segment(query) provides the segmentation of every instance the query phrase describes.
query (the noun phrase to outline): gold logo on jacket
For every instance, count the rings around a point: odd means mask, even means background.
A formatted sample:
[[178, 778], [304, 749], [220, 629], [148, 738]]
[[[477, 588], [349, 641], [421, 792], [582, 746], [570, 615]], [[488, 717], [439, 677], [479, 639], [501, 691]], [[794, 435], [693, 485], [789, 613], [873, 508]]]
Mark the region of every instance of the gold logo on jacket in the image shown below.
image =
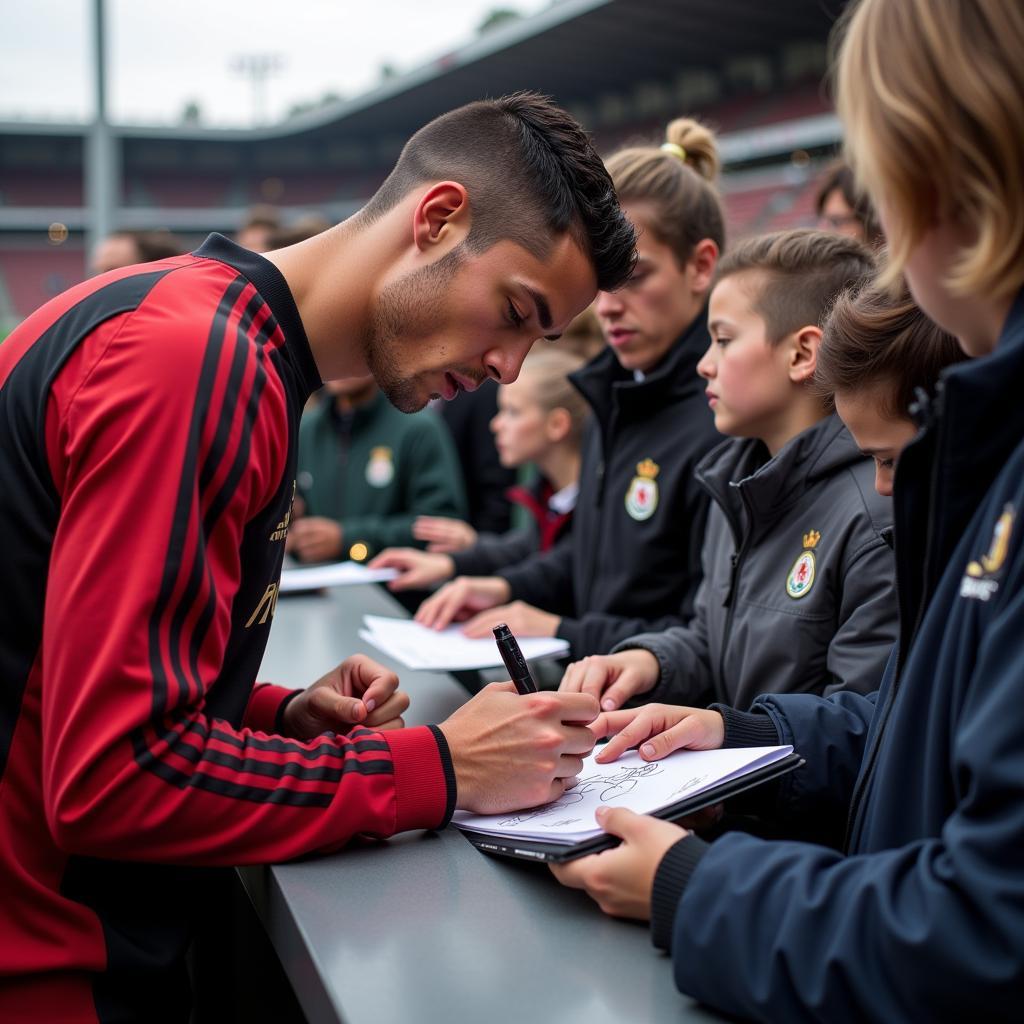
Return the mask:
[[1007, 502], [994, 527], [992, 539], [988, 551], [978, 559], [969, 562], [961, 582], [960, 595], [964, 597], [987, 601], [998, 591], [999, 583], [994, 577], [1002, 567], [1007, 557], [1015, 516], [1015, 508]]
[[803, 551], [793, 565], [787, 577], [786, 584], [786, 592], [792, 599], [800, 599], [810, 592], [815, 580], [816, 572], [816, 559], [814, 551], [821, 538], [820, 531], [812, 530], [802, 535]]
[[296, 492], [296, 481], [293, 480], [292, 494], [287, 512], [282, 520], [278, 522], [274, 530], [269, 537], [270, 542], [276, 542], [285, 539], [289, 525]]
[[634, 520], [645, 521], [653, 515], [658, 505], [659, 493], [656, 478], [661, 468], [649, 456], [636, 465], [637, 474], [633, 479], [625, 496], [625, 505], [627, 512]]
[[279, 586], [276, 582], [269, 585], [260, 600], [256, 608], [246, 623], [244, 628], [249, 629], [258, 620], [259, 625], [264, 625], [275, 613], [279, 590]]

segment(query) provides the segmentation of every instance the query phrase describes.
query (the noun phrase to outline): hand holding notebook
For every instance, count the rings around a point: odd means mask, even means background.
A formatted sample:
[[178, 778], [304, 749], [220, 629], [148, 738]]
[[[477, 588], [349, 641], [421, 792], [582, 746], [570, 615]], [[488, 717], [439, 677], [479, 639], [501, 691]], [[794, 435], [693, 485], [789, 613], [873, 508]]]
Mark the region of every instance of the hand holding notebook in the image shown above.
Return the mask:
[[801, 763], [790, 746], [677, 751], [658, 761], [644, 761], [636, 751], [627, 752], [610, 764], [599, 763], [593, 754], [586, 758], [576, 786], [553, 803], [504, 815], [476, 815], [458, 812], [452, 820], [474, 844], [485, 851], [539, 860], [562, 861], [609, 847], [617, 841], [605, 834], [595, 818], [597, 808], [623, 806], [640, 813], [671, 819], [681, 817], [767, 779], [776, 777]]

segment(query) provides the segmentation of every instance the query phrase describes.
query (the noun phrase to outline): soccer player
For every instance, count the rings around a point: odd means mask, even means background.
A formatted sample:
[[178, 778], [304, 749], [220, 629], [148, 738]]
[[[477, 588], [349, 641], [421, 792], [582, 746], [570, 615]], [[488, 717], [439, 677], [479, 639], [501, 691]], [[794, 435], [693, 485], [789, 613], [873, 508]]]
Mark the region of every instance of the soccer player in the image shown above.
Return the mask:
[[343, 846], [353, 836], [444, 825], [455, 807], [494, 811], [535, 804], [562, 792], [591, 744], [592, 698], [541, 694], [522, 699], [507, 686], [490, 687], [438, 726], [398, 729], [406, 702], [392, 673], [358, 655], [299, 693], [254, 683], [272, 621], [295, 483], [297, 429], [303, 404], [322, 380], [372, 374], [393, 404], [408, 412], [486, 380], [511, 381], [538, 335], [556, 336], [596, 295], [628, 278], [634, 259], [634, 231], [620, 211], [610, 178], [579, 125], [546, 99], [523, 94], [468, 105], [433, 121], [409, 140], [391, 174], [365, 208], [340, 226], [263, 258], [214, 234], [193, 254], [113, 272], [71, 289], [30, 316], [0, 348], [0, 520], [5, 607], [0, 623], [0, 887], [2, 892], [0, 1020], [185, 1019], [184, 960], [194, 896], [204, 867], [281, 860]]

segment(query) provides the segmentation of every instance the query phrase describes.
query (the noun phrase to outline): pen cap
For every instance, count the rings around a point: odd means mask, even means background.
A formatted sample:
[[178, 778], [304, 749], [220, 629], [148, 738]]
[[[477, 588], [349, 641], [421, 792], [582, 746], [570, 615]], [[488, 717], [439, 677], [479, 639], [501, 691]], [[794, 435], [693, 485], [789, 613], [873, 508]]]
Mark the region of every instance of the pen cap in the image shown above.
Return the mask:
[[512, 679], [522, 678], [530, 673], [521, 651], [509, 627], [504, 623], [500, 623], [493, 627], [492, 631], [507, 671]]

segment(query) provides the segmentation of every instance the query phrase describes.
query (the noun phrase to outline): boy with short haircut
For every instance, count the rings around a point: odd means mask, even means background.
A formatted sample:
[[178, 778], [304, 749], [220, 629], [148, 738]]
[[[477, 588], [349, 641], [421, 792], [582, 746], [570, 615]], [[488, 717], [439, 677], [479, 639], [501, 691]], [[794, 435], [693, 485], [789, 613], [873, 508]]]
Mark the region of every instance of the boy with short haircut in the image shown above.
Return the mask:
[[593, 693], [609, 711], [631, 698], [702, 706], [716, 700], [744, 707], [761, 692], [830, 692], [846, 688], [865, 693], [876, 688], [896, 635], [893, 556], [885, 535], [891, 527], [891, 506], [872, 489], [872, 467], [813, 383], [823, 316], [839, 291], [862, 279], [873, 268], [870, 254], [854, 240], [818, 231], [796, 230], [747, 239], [721, 261], [709, 308], [710, 347], [699, 365], [719, 431], [731, 437], [709, 453], [697, 467], [697, 479], [713, 499], [702, 554], [704, 576], [690, 625], [636, 636], [620, 643], [609, 656], [586, 659], [568, 668], [560, 688]]

